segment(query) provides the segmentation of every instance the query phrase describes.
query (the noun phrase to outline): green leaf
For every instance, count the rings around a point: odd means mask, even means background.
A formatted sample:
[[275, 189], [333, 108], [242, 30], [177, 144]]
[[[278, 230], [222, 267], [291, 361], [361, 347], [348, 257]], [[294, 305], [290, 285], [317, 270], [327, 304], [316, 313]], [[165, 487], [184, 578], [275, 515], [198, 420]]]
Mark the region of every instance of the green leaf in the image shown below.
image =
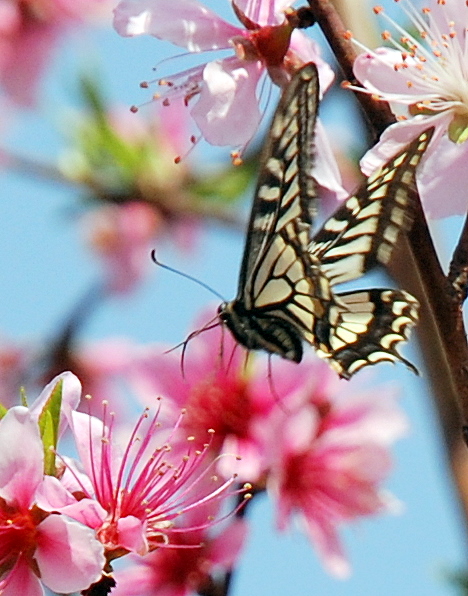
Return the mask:
[[63, 382], [61, 379], [53, 389], [39, 417], [39, 427], [44, 448], [44, 458], [45, 467], [44, 472], [48, 475], [55, 475], [55, 451], [57, 446], [58, 438], [58, 434], [62, 401]]
[[0, 403], [0, 420], [4, 417], [8, 410], [7, 408]]
[[26, 392], [24, 386], [20, 387], [20, 395], [21, 405], [25, 406], [23, 407], [28, 407]]

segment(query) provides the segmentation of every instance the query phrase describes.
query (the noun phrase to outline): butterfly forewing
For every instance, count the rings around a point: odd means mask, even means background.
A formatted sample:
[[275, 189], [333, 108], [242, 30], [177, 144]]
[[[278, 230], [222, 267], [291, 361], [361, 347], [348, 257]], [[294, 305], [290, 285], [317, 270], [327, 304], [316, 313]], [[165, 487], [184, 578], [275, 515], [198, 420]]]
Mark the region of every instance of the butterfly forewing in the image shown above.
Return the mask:
[[250, 300], [253, 290], [253, 282], [259, 265], [263, 262], [267, 248], [279, 232], [293, 220], [301, 222], [300, 235], [297, 240], [307, 246], [310, 239], [310, 228], [316, 205], [315, 185], [312, 177], [313, 155], [313, 140], [318, 100], [318, 76], [315, 64], [308, 64], [297, 73], [286, 88], [277, 107], [262, 156], [263, 165], [260, 171], [248, 228], [239, 281], [238, 298]]
[[322, 228], [314, 237], [310, 247], [311, 252], [320, 260], [323, 270], [333, 285], [356, 279], [377, 264], [387, 265], [400, 233], [409, 229], [413, 219], [413, 204], [417, 197], [416, 168], [430, 141], [434, 128], [425, 131], [379, 171], [370, 177], [355, 195], [351, 196], [337, 212], [325, 222]]

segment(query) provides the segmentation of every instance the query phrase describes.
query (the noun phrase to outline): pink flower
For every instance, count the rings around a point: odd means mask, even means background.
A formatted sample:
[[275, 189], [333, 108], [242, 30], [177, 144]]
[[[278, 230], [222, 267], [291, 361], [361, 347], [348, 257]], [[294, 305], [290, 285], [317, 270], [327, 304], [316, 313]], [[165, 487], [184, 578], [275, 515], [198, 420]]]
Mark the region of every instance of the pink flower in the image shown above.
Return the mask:
[[[215, 430], [211, 447], [215, 453], [240, 455], [241, 460], [235, 464], [235, 472], [244, 480], [253, 481], [257, 479], [266, 466], [264, 449], [265, 433], [264, 421], [276, 404], [271, 388], [267, 363], [250, 356], [253, 360], [246, 361], [246, 352], [238, 346], [232, 336], [218, 325], [214, 328], [204, 331], [189, 341], [182, 363], [180, 352], [164, 353], [164, 347], [156, 346], [141, 350], [140, 357], [135, 357], [129, 375], [133, 380], [136, 395], [145, 403], [159, 395], [171, 399], [173, 418], [182, 407], [186, 412], [181, 424], [181, 431], [186, 436], [202, 437], [206, 427]], [[229, 458], [221, 458], [218, 468], [227, 476], [233, 473], [233, 461]], [[278, 380], [274, 375], [275, 392], [281, 396], [285, 384], [290, 382], [289, 376]], [[200, 330], [207, 319], [204, 315], [196, 321], [195, 328]], [[202, 438], [198, 440], [199, 447], [204, 443]]]
[[95, 539], [94, 534], [90, 529], [62, 515], [48, 513], [37, 506], [37, 497], [44, 484], [43, 474], [44, 452], [37, 422], [28, 409], [20, 406], [10, 409], [0, 423], [0, 591], [5, 596], [24, 594], [31, 596], [41, 596], [45, 593], [41, 584], [58, 593], [67, 593], [81, 591], [99, 579], [105, 562], [102, 545]]
[[[214, 505], [231, 494], [227, 490], [234, 480], [234, 476], [224, 482], [219, 482], [211, 476], [212, 462], [208, 457], [211, 432], [205, 431], [206, 444], [202, 450], [194, 449], [190, 437], [182, 444], [172, 441], [173, 431], [161, 431], [157, 415], [150, 417], [147, 411], [140, 417], [122, 451], [114, 435], [116, 431], [113, 416], [105, 410], [104, 423], [84, 413], [74, 412], [72, 416], [72, 428], [80, 458], [79, 465], [66, 460], [66, 469], [61, 479], [49, 477], [40, 502], [42, 508], [68, 515], [93, 529], [103, 545], [109, 562], [129, 552], [143, 555], [156, 548], [173, 547], [180, 530], [174, 527], [174, 522], [183, 513], [208, 504]], [[194, 528], [185, 526], [184, 531], [210, 527], [214, 522], [208, 516]]]
[[154, 266], [149, 255], [153, 247], [157, 229], [161, 224], [156, 211], [149, 205], [139, 202], [130, 202], [121, 206], [109, 205], [98, 210], [94, 210], [86, 216], [83, 223], [92, 246], [103, 262], [106, 278], [105, 285], [107, 290], [113, 293], [127, 293], [133, 289], [149, 269]]
[[8, 95], [15, 101], [24, 105], [31, 105], [34, 100], [38, 79], [51, 56], [54, 45], [65, 30], [77, 25], [91, 14], [96, 12], [103, 0], [0, 0], [0, 79]]
[[406, 430], [405, 420], [387, 391], [380, 391], [377, 399], [374, 392], [366, 394], [352, 394], [342, 381], [338, 382], [324, 361], [316, 361], [314, 367], [316, 386], [309, 389], [305, 384], [301, 396], [297, 394], [295, 408], [289, 400], [286, 405], [288, 416], [277, 411], [276, 420], [268, 421], [272, 428], [272, 462], [267, 486], [277, 500], [277, 521], [279, 529], [284, 530], [294, 514], [298, 516], [328, 570], [339, 577], [346, 577], [351, 571], [339, 539], [338, 530], [341, 525], [363, 517], [389, 511], [391, 503], [379, 487], [389, 473], [391, 462], [388, 446]]
[[148, 34], [186, 48], [195, 53], [204, 51], [234, 48], [236, 55], [206, 63], [160, 81], [168, 89], [162, 96], [167, 101], [172, 97], [182, 96], [187, 103], [197, 96], [198, 100], [191, 110], [191, 114], [205, 139], [211, 144], [242, 146], [249, 142], [257, 130], [261, 117], [256, 94], [257, 85], [266, 69], [273, 81], [281, 85], [288, 80], [291, 68], [313, 60], [319, 65], [322, 90], [327, 89], [334, 77], [329, 66], [321, 60], [316, 44], [295, 28], [285, 12], [293, 2], [289, 0], [259, 0], [254, 2], [243, 0], [232, 5], [243, 27], [236, 27], [226, 22], [196, 0], [122, 0], [115, 10], [114, 26], [120, 35], [129, 36]]
[[[203, 530], [188, 532], [183, 531], [175, 537], [176, 543], [185, 547], [160, 549], [140, 559], [132, 558], [133, 565], [115, 574], [117, 586], [112, 593], [113, 596], [169, 596], [185, 596], [190, 594], [203, 592], [203, 588], [209, 584], [211, 574], [218, 570], [231, 570], [242, 549], [248, 527], [243, 520], [236, 519], [216, 535]], [[177, 525], [189, 524], [195, 526], [204, 520], [198, 509], [186, 514]], [[192, 519], [188, 522], [186, 515], [190, 515]]]
[[464, 0], [430, 1], [430, 8], [423, 8], [421, 15], [409, 0], [404, 0], [400, 3], [405, 14], [419, 32], [418, 37], [405, 30], [390, 19], [382, 10], [378, 10], [397, 31], [399, 37], [395, 40], [387, 30], [383, 34], [383, 39], [393, 44], [393, 48], [383, 47], [373, 51], [366, 49], [357, 59], [354, 66], [354, 73], [367, 91], [389, 102], [399, 121], [384, 132], [378, 144], [365, 155], [361, 163], [364, 173], [369, 174], [430, 126], [435, 126], [435, 133], [422, 163], [418, 169], [418, 186], [427, 214], [434, 218], [466, 213], [468, 205], [465, 194], [459, 190], [468, 185], [468, 172], [466, 165], [468, 157], [468, 75], [466, 64], [468, 59], [467, 46], [468, 8]]

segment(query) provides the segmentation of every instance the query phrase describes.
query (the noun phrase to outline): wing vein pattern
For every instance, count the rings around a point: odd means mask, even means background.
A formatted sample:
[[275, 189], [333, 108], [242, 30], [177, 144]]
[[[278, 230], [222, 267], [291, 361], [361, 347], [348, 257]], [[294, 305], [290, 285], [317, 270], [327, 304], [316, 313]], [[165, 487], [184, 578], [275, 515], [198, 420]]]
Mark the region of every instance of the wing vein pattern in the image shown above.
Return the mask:
[[418, 317], [418, 301], [403, 290], [376, 289], [339, 293], [334, 290], [335, 285], [358, 278], [375, 265], [387, 265], [400, 234], [411, 227], [413, 204], [417, 198], [416, 169], [431, 139], [433, 129], [428, 129], [377, 172], [327, 220], [311, 240], [311, 230], [317, 201], [314, 181], [312, 177], [314, 131], [318, 105], [318, 77], [315, 65], [310, 63], [298, 70], [284, 91], [274, 116], [265, 147], [246, 237], [236, 299], [220, 305], [218, 315], [239, 343], [250, 349], [262, 349], [299, 363], [303, 357], [303, 342], [309, 343], [343, 377], [348, 378], [364, 366], [387, 360], [393, 362], [400, 360], [415, 370], [397, 351], [398, 344], [406, 340]]

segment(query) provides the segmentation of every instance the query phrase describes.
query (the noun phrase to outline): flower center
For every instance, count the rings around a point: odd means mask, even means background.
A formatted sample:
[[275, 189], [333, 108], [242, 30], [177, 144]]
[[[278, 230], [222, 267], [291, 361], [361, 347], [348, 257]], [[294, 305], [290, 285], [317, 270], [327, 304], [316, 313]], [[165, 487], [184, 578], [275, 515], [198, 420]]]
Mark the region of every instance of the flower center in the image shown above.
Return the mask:
[[208, 428], [215, 429], [214, 441], [223, 441], [227, 434], [233, 434], [240, 437], [246, 437], [248, 433], [249, 423], [251, 416], [251, 405], [245, 384], [241, 381], [232, 382], [226, 379], [219, 380], [210, 378], [202, 381], [195, 385], [186, 404], [187, 414], [183, 425], [196, 436], [204, 437]]
[[410, 115], [434, 115], [442, 112], [451, 111], [452, 120], [448, 130], [449, 136], [452, 141], [460, 143], [468, 138], [468, 68], [466, 52], [468, 8], [463, 6], [465, 13], [461, 15], [463, 22], [456, 22], [451, 19], [446, 4], [440, 1], [433, 11], [427, 7], [418, 12], [411, 2], [401, 1], [402, 9], [419, 32], [420, 40], [407, 32], [384, 13], [382, 7], [375, 7], [375, 12], [383, 16], [401, 36], [397, 40], [387, 31], [383, 32], [382, 37], [402, 53], [402, 61], [394, 64], [394, 70], [404, 72], [407, 77], [407, 86], [415, 95], [416, 100], [409, 108]]
[[3, 499], [0, 499], [0, 576], [13, 567], [20, 555], [25, 556], [31, 560], [37, 545], [37, 526], [40, 522], [42, 518], [38, 509], [36, 516], [33, 510], [23, 512], [7, 505]]

